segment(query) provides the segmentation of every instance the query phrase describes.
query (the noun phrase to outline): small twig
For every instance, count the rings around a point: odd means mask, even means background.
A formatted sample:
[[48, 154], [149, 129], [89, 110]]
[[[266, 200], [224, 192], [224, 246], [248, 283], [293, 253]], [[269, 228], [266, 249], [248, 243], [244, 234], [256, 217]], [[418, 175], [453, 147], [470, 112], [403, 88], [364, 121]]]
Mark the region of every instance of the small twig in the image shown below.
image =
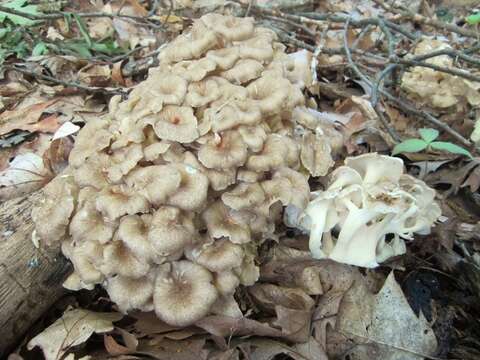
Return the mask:
[[77, 88], [83, 91], [90, 93], [118, 94], [124, 95], [127, 94], [127, 91], [118, 88], [110, 89], [98, 87], [91, 87], [74, 82], [69, 82], [65, 81], [46, 75], [36, 73], [16, 66], [4, 65], [3, 68], [8, 70], [17, 71], [23, 74], [54, 83], [60, 85]]
[[249, 0], [249, 3], [244, 15], [244, 17], [248, 17], [251, 11], [252, 6], [255, 0]]
[[397, 64], [390, 64], [386, 67], [380, 72], [372, 89], [371, 101], [373, 107], [376, 107], [378, 102], [378, 93], [384, 79], [400, 65]]
[[[462, 52], [452, 49], [441, 49], [428, 53], [414, 56], [409, 60], [418, 61], [423, 61], [437, 56], [446, 55], [455, 59], [460, 59], [473, 65], [480, 67], [480, 58], [467, 55]], [[480, 46], [477, 47], [474, 51], [480, 50]], [[473, 49], [469, 49], [464, 52], [466, 52]]]
[[395, 56], [395, 40], [392, 34], [389, 29], [386, 25], [384, 20], [380, 18], [378, 20], [379, 22], [379, 26], [385, 37], [387, 41], [387, 47], [390, 60], [391, 59]]
[[369, 24], [365, 27], [364, 27], [358, 35], [351, 47], [351, 50], [356, 50], [360, 42], [374, 27], [374, 25], [370, 24]]
[[[32, 20], [42, 21], [43, 20], [52, 20], [63, 19], [70, 12], [57, 12], [45, 14], [37, 15], [39, 14], [32, 14], [17, 10], [6, 7], [0, 4], [0, 11], [6, 13], [23, 17]], [[113, 14], [101, 12], [88, 13], [86, 12], [74, 13], [81, 18], [93, 18], [104, 17], [112, 19], [117, 18], [124, 18], [133, 20], [137, 21], [139, 25], [151, 27], [158, 27], [158, 25], [151, 23], [147, 17], [143, 17], [127, 15], [119, 14]]]
[[463, 78], [472, 81], [476, 82], [480, 82], [480, 76], [474, 75], [464, 70], [452, 68], [448, 68], [429, 63], [400, 58], [395, 60], [397, 62], [402, 65], [415, 66], [430, 68], [437, 71], [445, 73]]
[[270, 20], [275, 21], [281, 22], [292, 26], [303, 31], [305, 33], [311, 37], [314, 38], [317, 36], [316, 32], [311, 30], [306, 26], [295, 22], [291, 20], [280, 18], [273, 16], [267, 15], [263, 15], [263, 17]]

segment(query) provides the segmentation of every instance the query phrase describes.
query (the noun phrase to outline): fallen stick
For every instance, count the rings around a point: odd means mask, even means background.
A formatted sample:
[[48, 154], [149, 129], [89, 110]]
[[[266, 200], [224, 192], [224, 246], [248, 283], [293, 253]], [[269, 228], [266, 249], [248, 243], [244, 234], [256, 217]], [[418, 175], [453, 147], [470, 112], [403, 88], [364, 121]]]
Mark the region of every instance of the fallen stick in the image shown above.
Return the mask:
[[23, 337], [28, 329], [33, 325], [50, 306], [64, 294], [62, 283], [65, 276], [71, 270], [68, 263], [61, 255], [59, 249], [37, 249], [31, 240], [31, 236], [34, 226], [30, 216], [31, 210], [35, 203], [39, 201], [41, 192], [36, 192], [27, 196], [13, 199], [0, 204], [0, 341], [0, 358], [4, 358]]

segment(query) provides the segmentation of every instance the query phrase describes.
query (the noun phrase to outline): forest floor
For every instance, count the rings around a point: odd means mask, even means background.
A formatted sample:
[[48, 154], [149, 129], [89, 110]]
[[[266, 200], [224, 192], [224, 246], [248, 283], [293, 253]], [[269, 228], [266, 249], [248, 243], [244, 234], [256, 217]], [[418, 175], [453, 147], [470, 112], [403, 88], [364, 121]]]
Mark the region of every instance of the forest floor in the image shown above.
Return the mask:
[[[193, 0], [146, 1], [138, 0], [37, 2], [22, 0], [0, 1], [0, 202], [37, 191], [65, 168], [78, 130], [87, 122], [106, 113], [109, 99], [116, 94], [124, 95], [147, 76], [148, 69], [157, 65], [158, 48], [188, 28], [194, 19], [209, 11], [254, 17], [258, 23], [275, 31], [290, 53], [304, 48], [314, 54], [318, 82], [307, 91], [327, 118], [335, 119], [344, 136], [344, 147], [334, 167], [341, 165], [345, 157], [374, 152], [402, 157], [409, 173], [436, 189], [442, 215], [431, 233], [408, 242], [407, 253], [370, 270], [331, 262], [313, 262], [298, 254], [305, 249], [305, 239], [292, 238], [281, 244], [265, 243], [258, 260], [264, 280], [254, 293], [245, 288], [235, 295], [246, 317], [242, 324], [212, 317], [199, 326], [177, 329], [162, 323], [152, 313], [119, 314], [103, 290], [70, 292], [39, 320], [10, 356], [9, 360], [30, 359], [176, 359], [180, 360], [217, 359], [463, 359], [480, 359], [480, 154], [477, 147], [480, 143], [480, 15], [474, 15], [478, 1], [431, 0], [259, 0], [255, 1]], [[311, 296], [292, 286], [292, 279], [304, 274], [306, 268], [322, 278], [322, 293]], [[430, 144], [437, 136], [443, 145], [436, 147]], [[427, 145], [420, 135], [434, 137]]]

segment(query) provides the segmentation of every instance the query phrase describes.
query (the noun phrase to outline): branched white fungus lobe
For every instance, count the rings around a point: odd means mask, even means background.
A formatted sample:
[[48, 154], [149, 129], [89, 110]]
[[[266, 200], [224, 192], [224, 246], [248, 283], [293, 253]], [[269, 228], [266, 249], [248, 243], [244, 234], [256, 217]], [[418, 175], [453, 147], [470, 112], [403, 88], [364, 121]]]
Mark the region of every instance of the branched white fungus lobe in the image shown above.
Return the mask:
[[[309, 199], [308, 175], [325, 173], [333, 163], [318, 164], [323, 155], [302, 152], [302, 144], [323, 141], [314, 129], [305, 129], [306, 138], [293, 130], [301, 126], [292, 114], [304, 111], [305, 101], [302, 91], [312, 80], [308, 61], [288, 56], [272, 31], [254, 26], [254, 18], [237, 18], [215, 14], [209, 14], [195, 21], [191, 29], [164, 47], [159, 54], [159, 67], [151, 69], [147, 79], [136, 86], [126, 101], [115, 96], [111, 101], [108, 115], [88, 124], [79, 132], [66, 175], [55, 179], [45, 187], [45, 200], [32, 213], [37, 233], [44, 243], [61, 242], [64, 255], [73, 262], [74, 272], [64, 285], [71, 289], [90, 288], [101, 284], [121, 311], [154, 310], [159, 318], [174, 326], [186, 326], [213, 312], [237, 316], [242, 314], [232, 295], [239, 285], [250, 286], [259, 279], [259, 269], [255, 262], [257, 246], [270, 236], [281, 221], [281, 209], [287, 206], [302, 212]], [[329, 147], [322, 142], [316, 148], [328, 151]]]
[[[310, 250], [314, 258], [321, 259], [327, 258], [344, 263], [371, 268], [391, 257], [405, 253], [406, 249], [404, 239], [411, 240], [414, 233], [427, 234], [441, 213], [440, 207], [434, 200], [435, 192], [422, 181], [403, 173], [403, 161], [397, 158], [371, 153], [346, 159], [345, 164], [332, 172], [330, 184], [326, 190], [312, 193], [312, 199], [303, 213], [290, 210], [285, 213], [287, 223], [310, 232]], [[339, 236], [333, 236], [336, 231]]]

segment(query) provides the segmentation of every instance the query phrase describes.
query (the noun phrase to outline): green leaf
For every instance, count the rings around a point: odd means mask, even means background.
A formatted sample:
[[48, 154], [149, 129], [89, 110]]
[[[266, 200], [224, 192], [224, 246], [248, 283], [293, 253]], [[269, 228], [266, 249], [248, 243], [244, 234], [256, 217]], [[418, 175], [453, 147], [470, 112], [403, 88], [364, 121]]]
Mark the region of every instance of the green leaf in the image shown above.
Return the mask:
[[78, 26], [80, 32], [84, 38], [89, 48], [91, 48], [92, 44], [92, 41], [87, 28], [81, 17], [76, 14], [73, 14], [73, 16]]
[[38, 42], [40, 43], [36, 44], [32, 51], [32, 56], [37, 56], [42, 55], [48, 53], [48, 49], [46, 44], [43, 42]]
[[395, 146], [392, 152], [392, 155], [396, 155], [402, 153], [404, 153], [419, 152], [425, 149], [428, 145], [428, 143], [421, 139], [408, 139], [400, 143]]
[[423, 128], [418, 130], [423, 140], [425, 140], [425, 142], [430, 143], [434, 140], [439, 136], [439, 131], [435, 129], [429, 128]]
[[70, 50], [77, 54], [81, 57], [83, 58], [87, 58], [87, 59], [92, 57], [92, 55], [90, 51], [88, 46], [85, 45], [87, 44], [81, 43], [71, 43], [67, 44], [64, 44], [65, 48]]
[[430, 145], [432, 149], [441, 150], [456, 154], [464, 155], [470, 158], [473, 158], [470, 152], [462, 147], [459, 146], [448, 142], [439, 141], [435, 141], [435, 142], [430, 143]]
[[466, 18], [466, 22], [471, 25], [475, 25], [479, 23], [480, 23], [480, 13], [476, 13], [471, 15]]
[[[38, 10], [38, 5], [26, 5], [27, 0], [13, 0], [1, 5], [8, 8], [32, 15], [42, 15]], [[24, 26], [31, 26], [36, 24], [40, 22], [39, 20], [32, 20], [27, 18], [23, 16], [15, 15], [4, 12], [0, 12], [0, 22], [3, 23], [7, 19], [17, 25]]]

